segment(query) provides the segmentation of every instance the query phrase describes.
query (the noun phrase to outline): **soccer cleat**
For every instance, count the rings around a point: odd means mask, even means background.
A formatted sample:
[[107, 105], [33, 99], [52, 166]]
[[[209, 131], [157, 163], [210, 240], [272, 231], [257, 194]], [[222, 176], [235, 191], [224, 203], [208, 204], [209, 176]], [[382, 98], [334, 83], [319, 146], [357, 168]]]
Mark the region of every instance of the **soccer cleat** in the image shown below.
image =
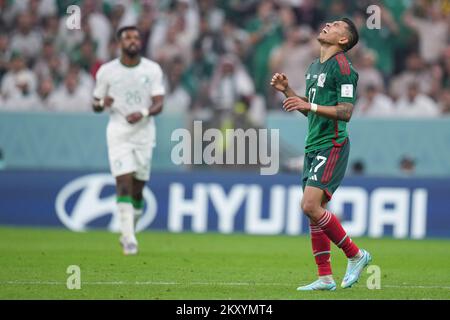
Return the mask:
[[360, 258], [355, 260], [353, 259], [348, 259], [348, 263], [346, 272], [343, 280], [341, 284], [341, 288], [349, 288], [358, 281], [363, 270], [372, 260], [370, 253], [363, 249], [360, 250], [362, 254]]
[[123, 253], [125, 255], [136, 255], [138, 252], [138, 245], [136, 241], [128, 241], [123, 237], [120, 238], [120, 243], [122, 247]]
[[332, 282], [326, 282], [321, 279], [319, 279], [310, 284], [305, 286], [301, 286], [297, 288], [297, 291], [313, 291], [317, 290], [328, 291], [332, 291], [336, 290], [336, 285], [334, 281]]

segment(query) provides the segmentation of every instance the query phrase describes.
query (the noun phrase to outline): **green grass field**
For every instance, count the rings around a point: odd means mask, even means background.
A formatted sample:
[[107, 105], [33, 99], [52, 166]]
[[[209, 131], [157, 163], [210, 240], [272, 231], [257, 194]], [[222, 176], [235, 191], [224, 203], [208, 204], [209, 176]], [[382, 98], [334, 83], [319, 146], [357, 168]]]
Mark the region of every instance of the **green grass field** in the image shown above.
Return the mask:
[[[78, 233], [57, 229], [33, 229], [0, 227], [0, 299], [7, 299], [450, 299], [450, 240], [408, 241], [404, 240], [359, 238], [354, 240], [373, 254], [373, 264], [381, 267], [381, 290], [369, 290], [365, 284], [369, 274], [365, 273], [359, 283], [351, 289], [338, 289], [334, 292], [316, 292], [300, 293], [295, 290], [297, 286], [315, 279], [316, 271], [308, 237], [228, 235], [210, 234], [174, 234], [158, 232], [147, 232], [139, 234], [140, 252], [138, 256], [126, 257], [122, 255], [116, 234], [98, 231]], [[67, 275], [66, 270], [69, 265], [78, 265], [81, 269], [81, 290], [69, 290], [66, 286]], [[336, 280], [339, 284], [345, 271], [346, 261], [343, 253], [333, 249], [333, 268]]]

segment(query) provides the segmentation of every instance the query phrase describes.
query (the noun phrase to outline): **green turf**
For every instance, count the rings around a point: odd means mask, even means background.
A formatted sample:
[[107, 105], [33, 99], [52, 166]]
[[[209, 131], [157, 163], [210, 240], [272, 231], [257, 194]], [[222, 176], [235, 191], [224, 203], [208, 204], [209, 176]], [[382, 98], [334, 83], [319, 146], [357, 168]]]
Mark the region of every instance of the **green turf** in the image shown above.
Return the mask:
[[[381, 290], [369, 290], [365, 284], [369, 274], [365, 273], [359, 283], [351, 289], [338, 289], [334, 292], [297, 292], [295, 287], [315, 279], [316, 268], [310, 251], [309, 237], [228, 235], [210, 234], [175, 234], [156, 232], [139, 233], [140, 251], [138, 256], [126, 257], [121, 254], [117, 235], [99, 231], [84, 233], [77, 233], [56, 229], [29, 229], [0, 227], [0, 299], [259, 299], [450, 299], [450, 240], [414, 241], [386, 239], [354, 239], [360, 246], [369, 250], [373, 256], [373, 264], [381, 267]], [[81, 290], [68, 290], [66, 286], [66, 270], [69, 265], [78, 265], [81, 269]], [[333, 267], [336, 281], [340, 284], [345, 268], [346, 261], [343, 253], [333, 249]]]

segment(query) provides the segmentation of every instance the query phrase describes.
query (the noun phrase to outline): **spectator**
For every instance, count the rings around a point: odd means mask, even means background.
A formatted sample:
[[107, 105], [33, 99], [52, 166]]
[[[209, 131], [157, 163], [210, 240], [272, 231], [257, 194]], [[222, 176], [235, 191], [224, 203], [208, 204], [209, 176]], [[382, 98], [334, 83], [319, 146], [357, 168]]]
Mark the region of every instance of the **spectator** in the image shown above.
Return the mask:
[[394, 60], [395, 44], [398, 37], [399, 28], [388, 9], [379, 3], [378, 5], [381, 10], [381, 23], [383, 27], [379, 29], [369, 29], [366, 24], [366, 17], [358, 13], [355, 17], [355, 24], [357, 24], [360, 31], [361, 44], [371, 49], [377, 53], [376, 68], [381, 71], [386, 78], [391, 75], [394, 69]]
[[235, 27], [237, 26], [228, 21], [225, 22], [220, 33], [222, 42], [222, 46], [223, 50], [222, 54], [227, 53], [238, 55], [242, 62], [246, 57], [249, 46], [250, 41], [249, 40], [249, 34], [245, 30]]
[[387, 96], [382, 93], [376, 86], [371, 84], [367, 86], [364, 93], [358, 100], [355, 107], [355, 116], [378, 117], [392, 117], [395, 113], [394, 105], [391, 99]]
[[42, 50], [36, 62], [35, 62], [33, 70], [38, 78], [48, 77], [50, 76], [54, 78], [54, 80], [59, 82], [62, 78], [62, 73], [64, 73], [67, 68], [67, 60], [65, 54], [58, 54], [54, 44], [50, 39], [46, 39], [43, 44]]
[[225, 15], [224, 11], [216, 6], [216, 0], [198, 0], [199, 13], [204, 19], [208, 25], [208, 29], [214, 32], [219, 32], [222, 27], [223, 23], [224, 23]]
[[264, 101], [261, 96], [257, 95], [253, 82], [251, 78], [240, 61], [234, 55], [227, 55], [222, 57], [214, 73], [211, 83], [210, 96], [216, 108], [219, 112], [230, 113], [234, 113], [237, 107], [244, 110], [239, 110], [240, 113], [246, 113], [249, 117], [249, 121], [256, 125], [263, 123], [265, 118], [265, 108]]
[[86, 112], [91, 111], [91, 92], [84, 89], [80, 84], [79, 77], [76, 72], [69, 72], [66, 76], [64, 82], [48, 99], [48, 107], [53, 110], [57, 111], [70, 112]]
[[407, 91], [409, 86], [413, 82], [418, 83], [420, 92], [428, 94], [431, 89], [432, 80], [432, 76], [420, 56], [416, 53], [411, 53], [407, 58], [406, 65], [406, 69], [392, 79], [390, 87], [390, 93], [394, 99], [397, 99]]
[[359, 95], [365, 94], [364, 93], [369, 86], [374, 86], [377, 90], [382, 92], [384, 89], [383, 77], [380, 71], [375, 67], [376, 63], [376, 56], [375, 51], [368, 49], [362, 51], [361, 63], [357, 66], [357, 70], [359, 75], [359, 79], [357, 89]]
[[401, 173], [406, 176], [410, 176], [414, 175], [415, 171], [416, 161], [411, 157], [406, 155], [401, 158], [399, 165]]
[[57, 7], [56, 0], [23, 0], [19, 1], [14, 1], [18, 11], [23, 12], [28, 11], [33, 13], [35, 17], [40, 19], [56, 15], [57, 13]]
[[[161, 58], [167, 61], [172, 60], [175, 56], [174, 54], [164, 58], [164, 54], [160, 51], [168, 51], [169, 53], [175, 48], [173, 47], [181, 48], [177, 55], [181, 53], [185, 64], [190, 63], [191, 53], [191, 48], [194, 42], [198, 38], [199, 26], [199, 18], [198, 11], [193, 1], [187, 0], [176, 0], [172, 11], [155, 25], [155, 27], [150, 44], [152, 48], [151, 57], [159, 62]], [[163, 46], [167, 47], [163, 50], [159, 50]]]
[[[4, 76], [2, 80], [1, 89], [1, 94], [5, 100], [7, 100], [15, 96], [21, 94], [21, 90], [17, 86], [17, 78], [20, 74], [21, 77], [29, 79], [28, 86], [28, 90], [31, 92], [35, 92], [37, 82], [35, 74], [30, 70], [26, 66], [24, 58], [18, 53], [13, 53], [10, 64], [10, 69]], [[26, 76], [23, 75], [26, 74]]]
[[423, 4], [420, 11], [425, 11], [427, 13], [425, 17], [420, 17], [415, 15], [411, 12], [407, 12], [404, 17], [404, 21], [406, 25], [413, 29], [418, 33], [419, 41], [419, 52], [422, 59], [427, 63], [432, 63], [437, 62], [439, 58], [442, 54], [448, 42], [449, 30], [448, 17], [445, 17], [440, 8], [438, 2], [431, 3], [418, 2]]
[[439, 109], [435, 102], [429, 97], [419, 91], [419, 86], [415, 81], [409, 85], [407, 92], [404, 96], [400, 98], [396, 105], [397, 111], [398, 116], [403, 117], [413, 117], [424, 118], [435, 117], [439, 116]]
[[193, 52], [193, 61], [187, 68], [184, 74], [185, 78], [185, 86], [193, 100], [193, 109], [200, 109], [205, 106], [209, 105], [209, 87], [215, 62], [212, 55], [207, 55], [203, 49], [200, 40], [195, 42]]
[[59, 27], [59, 18], [56, 16], [48, 16], [43, 19], [42, 24], [42, 35], [43, 39], [49, 39], [53, 41], [57, 39]]
[[182, 26], [180, 23], [181, 20], [173, 20], [172, 24], [168, 27], [165, 42], [161, 45], [154, 49], [153, 54], [155, 60], [161, 64], [164, 69], [167, 69], [170, 62], [174, 60], [177, 57], [181, 57], [184, 64], [188, 64], [190, 61], [190, 51], [189, 44], [185, 42], [182, 38], [180, 34]]
[[[73, 30], [69, 30], [66, 25], [66, 19], [61, 19], [59, 24], [59, 28], [56, 40], [56, 45], [57, 49], [67, 55], [73, 52], [78, 45], [82, 42], [85, 37], [84, 28], [81, 30], [76, 30], [76, 32]], [[83, 24], [87, 24], [86, 19], [83, 19]]]
[[10, 96], [4, 101], [3, 108], [10, 111], [37, 111], [38, 105], [38, 99], [36, 94], [31, 88], [34, 80], [32, 74], [26, 71], [21, 71], [15, 75], [15, 79], [16, 93]]
[[7, 34], [1, 33], [0, 34], [0, 83], [4, 74], [7, 72], [8, 68], [8, 64], [11, 58], [11, 51], [9, 45], [9, 39]]
[[20, 52], [24, 58], [30, 61], [34, 61], [38, 56], [42, 46], [42, 37], [33, 24], [33, 19], [31, 13], [27, 12], [23, 12], [18, 15], [17, 20], [17, 31], [12, 34], [11, 41], [11, 50], [13, 51]]
[[87, 72], [94, 78], [96, 74], [102, 63], [96, 55], [95, 45], [91, 40], [85, 39], [81, 44], [79, 49], [77, 50], [76, 57], [74, 57], [77, 64], [79, 66]]
[[50, 98], [53, 92], [54, 88], [54, 84], [52, 79], [48, 77], [40, 80], [38, 87], [37, 96], [38, 94], [38, 100], [39, 100], [37, 104], [39, 110], [46, 111], [56, 111], [51, 109], [50, 100]]
[[357, 160], [353, 162], [351, 168], [351, 175], [356, 176], [360, 176], [365, 174], [365, 166], [363, 161], [361, 160]]
[[294, 11], [296, 18], [296, 24], [306, 24], [310, 26], [314, 30], [318, 30], [319, 26], [322, 24], [325, 19], [325, 14], [323, 10], [319, 6], [318, 1], [312, 0], [305, 0], [296, 3], [300, 3], [300, 5], [294, 7]]
[[141, 54], [144, 56], [149, 56], [151, 52], [151, 39], [153, 34], [154, 28], [156, 21], [156, 14], [152, 8], [148, 7], [141, 15], [138, 20], [137, 26], [141, 32], [142, 38], [142, 50]]
[[232, 110], [236, 102], [240, 100], [241, 97], [251, 97], [255, 92], [255, 88], [252, 80], [241, 63], [237, 60], [236, 56], [228, 55], [222, 57], [214, 72], [213, 78], [211, 82], [210, 95], [213, 102], [214, 102], [217, 109], [221, 109]]
[[289, 79], [290, 85], [295, 92], [304, 93], [305, 91], [305, 75], [309, 65], [314, 58], [317, 50], [316, 40], [312, 36], [312, 31], [310, 27], [305, 25], [300, 27], [293, 27], [286, 31], [286, 41], [272, 52], [270, 62], [272, 72], [281, 72], [286, 74]]
[[182, 81], [182, 76], [184, 72], [185, 68], [184, 62], [180, 57], [176, 57], [172, 62], [171, 60], [170, 66], [166, 80], [165, 111], [167, 113], [185, 113], [189, 110], [191, 99], [187, 91], [183, 86]]
[[256, 92], [265, 95], [267, 90], [270, 77], [269, 68], [269, 59], [271, 51], [282, 42], [283, 36], [280, 22], [276, 14], [273, 2], [270, 0], [264, 0], [258, 5], [257, 16], [246, 24], [246, 30], [250, 33], [249, 44], [251, 51], [249, 54], [248, 61], [249, 70], [255, 85]]
[[113, 31], [109, 22], [105, 15], [100, 11], [100, 6], [101, 2], [94, 0], [84, 0], [82, 10], [83, 14], [83, 18], [86, 19], [91, 33], [92, 39], [97, 43], [96, 52], [99, 60], [106, 61], [108, 54], [108, 46], [110, 39], [113, 35]]
[[81, 66], [76, 63], [72, 62], [69, 67], [68, 72], [69, 73], [74, 73], [77, 77], [79, 86], [89, 93], [91, 93], [94, 87], [94, 80], [92, 76], [85, 70], [80, 67]]

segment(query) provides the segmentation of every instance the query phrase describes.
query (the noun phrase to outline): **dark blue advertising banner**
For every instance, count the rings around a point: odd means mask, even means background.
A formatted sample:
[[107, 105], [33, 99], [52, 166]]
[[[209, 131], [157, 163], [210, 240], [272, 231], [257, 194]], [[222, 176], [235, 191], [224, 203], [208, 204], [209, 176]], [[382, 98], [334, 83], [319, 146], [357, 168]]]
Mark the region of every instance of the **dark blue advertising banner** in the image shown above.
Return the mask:
[[[163, 230], [173, 232], [189, 231], [198, 233], [209, 232], [275, 235], [279, 234], [298, 235], [308, 233], [307, 221], [300, 210], [299, 205], [302, 193], [299, 175], [280, 174], [273, 176], [261, 176], [255, 173], [199, 171], [178, 173], [153, 173], [144, 193], [146, 203], [145, 212], [136, 227], [140, 230]], [[351, 236], [410, 238], [419, 239], [430, 237], [450, 237], [450, 179], [348, 177], [333, 196], [329, 209], [338, 215]], [[0, 171], [0, 225], [48, 226], [60, 226], [75, 231], [84, 231], [94, 228], [106, 228], [112, 231], [118, 231], [118, 220], [115, 214], [116, 208], [113, 177], [109, 173], [54, 171], [43, 172], [25, 171]]]

